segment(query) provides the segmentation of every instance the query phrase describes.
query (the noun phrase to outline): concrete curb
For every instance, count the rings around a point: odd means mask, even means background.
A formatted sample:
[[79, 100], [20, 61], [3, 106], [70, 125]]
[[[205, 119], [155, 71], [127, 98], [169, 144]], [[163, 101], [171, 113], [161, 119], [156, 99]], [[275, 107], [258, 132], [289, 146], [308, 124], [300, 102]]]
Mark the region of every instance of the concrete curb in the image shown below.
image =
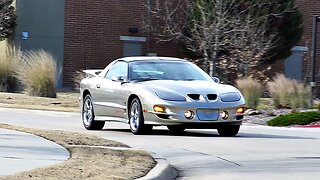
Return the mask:
[[157, 163], [155, 167], [145, 176], [141, 178], [136, 179], [138, 180], [171, 180], [176, 178], [178, 174], [174, 168], [167, 162], [165, 158], [155, 158], [154, 156], [155, 161], [157, 161]]
[[[136, 179], [138, 180], [171, 180], [175, 179], [178, 175], [177, 171], [166, 161], [166, 159], [157, 154], [149, 152], [147, 153], [153, 157], [153, 158], [157, 163], [155, 167], [148, 172], [146, 176], [139, 178]], [[115, 147], [97, 146], [83, 146], [86, 147], [96, 147], [109, 149], [116, 150], [139, 150], [126, 147], [125, 148], [121, 147]], [[71, 146], [74, 147], [84, 147], [81, 145], [74, 145], [76, 146]]]
[[[149, 171], [147, 175], [137, 179], [140, 180], [170, 180], [175, 179], [178, 175], [177, 171], [167, 162], [165, 158], [159, 155], [152, 152], [146, 152], [153, 157], [153, 158], [157, 163], [155, 167]], [[7, 111], [27, 111], [35, 113], [47, 113], [45, 114], [52, 112], [56, 113], [60, 115], [70, 115], [70, 114], [74, 115], [78, 115], [80, 113], [68, 112], [58, 112], [54, 111], [38, 110], [28, 110], [24, 109], [8, 108], [4, 108], [0, 107], [0, 109], [4, 109]], [[105, 148], [117, 150], [138, 150], [136, 149], [127, 148], [111, 147], [106, 147], [98, 146], [101, 148]]]
[[[157, 163], [154, 168], [150, 170], [146, 176], [136, 179], [138, 180], [171, 180], [175, 179], [178, 175], [177, 171], [167, 162], [165, 158], [160, 156], [160, 155], [150, 152], [147, 153], [153, 157], [153, 158]], [[109, 149], [116, 150], [139, 150], [137, 149], [132, 149], [131, 147], [127, 148], [129, 147], [122, 148], [124, 147], [114, 147], [96, 146], [84, 146], [87, 147], [96, 147]], [[79, 145], [75, 145], [77, 146], [72, 146], [75, 147], [79, 147]]]

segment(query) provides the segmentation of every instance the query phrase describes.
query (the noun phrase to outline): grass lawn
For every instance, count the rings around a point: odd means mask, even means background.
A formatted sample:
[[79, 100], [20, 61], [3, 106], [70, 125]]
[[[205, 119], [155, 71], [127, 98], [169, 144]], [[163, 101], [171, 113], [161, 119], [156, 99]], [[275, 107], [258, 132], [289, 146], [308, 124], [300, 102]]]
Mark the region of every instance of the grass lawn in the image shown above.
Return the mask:
[[79, 93], [77, 92], [58, 92], [57, 94], [57, 98], [47, 98], [31, 96], [27, 95], [24, 93], [8, 93], [0, 92], [0, 107], [15, 108], [29, 109], [46, 110], [60, 111], [73, 112], [79, 112]]
[[49, 131], [27, 128], [17, 127], [4, 124], [0, 124], [0, 128], [15, 130], [31, 133], [45, 138], [63, 146], [70, 152], [71, 156], [68, 160], [62, 163], [55, 165], [24, 172], [9, 176], [0, 177], [0, 180], [42, 179], [53, 179], [51, 180], [70, 179], [134, 179], [145, 175], [155, 166], [155, 162], [152, 157], [143, 151], [129, 150], [114, 150], [106, 148], [102, 148], [101, 146], [108, 147], [128, 147], [127, 145], [117, 142], [85, 134], [60, 131]]

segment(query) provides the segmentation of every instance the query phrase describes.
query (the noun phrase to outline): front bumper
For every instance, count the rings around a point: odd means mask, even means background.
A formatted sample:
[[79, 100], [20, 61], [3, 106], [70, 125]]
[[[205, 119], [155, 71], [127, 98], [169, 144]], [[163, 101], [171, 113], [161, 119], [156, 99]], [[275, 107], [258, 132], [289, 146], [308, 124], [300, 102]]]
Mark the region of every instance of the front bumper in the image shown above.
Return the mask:
[[[221, 125], [242, 125], [243, 114], [238, 114], [236, 109], [245, 105], [236, 102], [230, 103], [197, 103], [170, 102], [172, 103], [162, 104], [160, 105], [167, 108], [165, 113], [154, 112], [152, 108], [144, 109], [144, 114], [145, 124], [156, 125], [184, 125], [189, 127], [187, 128], [214, 128]], [[194, 112], [193, 118], [189, 119], [185, 117], [185, 111], [190, 111]], [[221, 111], [224, 111], [228, 113], [228, 118], [223, 119], [220, 114]], [[202, 112], [209, 113], [209, 115], [205, 115], [201, 114]]]

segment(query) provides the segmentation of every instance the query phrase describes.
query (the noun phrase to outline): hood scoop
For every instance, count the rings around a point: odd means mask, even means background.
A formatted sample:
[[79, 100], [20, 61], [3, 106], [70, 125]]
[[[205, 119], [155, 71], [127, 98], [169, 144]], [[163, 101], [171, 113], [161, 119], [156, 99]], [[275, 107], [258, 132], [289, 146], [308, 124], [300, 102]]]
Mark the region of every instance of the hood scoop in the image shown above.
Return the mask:
[[197, 101], [200, 100], [200, 94], [187, 94], [188, 97], [192, 99]]
[[[199, 94], [187, 94], [187, 96], [193, 100], [197, 101], [202, 100], [204, 100], [202, 96]], [[207, 94], [207, 98], [209, 101], [213, 101], [217, 99], [218, 95], [217, 97], [217, 94]]]
[[207, 94], [208, 101], [209, 100], [216, 100], [217, 98], [217, 94]]

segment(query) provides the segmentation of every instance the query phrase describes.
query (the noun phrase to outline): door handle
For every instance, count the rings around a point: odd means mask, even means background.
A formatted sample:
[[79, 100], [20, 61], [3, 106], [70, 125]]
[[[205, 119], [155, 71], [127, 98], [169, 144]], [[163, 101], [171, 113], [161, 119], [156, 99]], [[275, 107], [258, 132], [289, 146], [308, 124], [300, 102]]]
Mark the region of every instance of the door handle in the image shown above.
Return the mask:
[[96, 88], [100, 88], [101, 86], [102, 85], [98, 84], [97, 83]]

